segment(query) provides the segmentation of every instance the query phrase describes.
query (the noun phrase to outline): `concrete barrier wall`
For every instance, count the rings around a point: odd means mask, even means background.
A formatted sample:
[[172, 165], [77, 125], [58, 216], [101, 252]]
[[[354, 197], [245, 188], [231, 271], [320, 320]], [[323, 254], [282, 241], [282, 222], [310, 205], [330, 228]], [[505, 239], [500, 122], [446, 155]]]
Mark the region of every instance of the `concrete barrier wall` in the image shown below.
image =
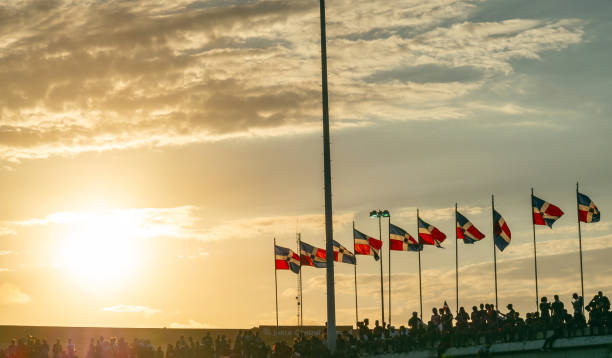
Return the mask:
[[[488, 357], [492, 356], [497, 357], [510, 357], [529, 358], [544, 357], [577, 358], [591, 357], [596, 358], [612, 358], [612, 336], [591, 336], [587, 337], [561, 338], [555, 341], [552, 350], [545, 352], [541, 350], [544, 344], [545, 340], [536, 340], [532, 341], [494, 344], [489, 347], [483, 345], [461, 348], [450, 348], [444, 352], [443, 357]], [[406, 354], [391, 354], [376, 356], [382, 358], [434, 358], [438, 357], [437, 350], [430, 350], [413, 352]]]

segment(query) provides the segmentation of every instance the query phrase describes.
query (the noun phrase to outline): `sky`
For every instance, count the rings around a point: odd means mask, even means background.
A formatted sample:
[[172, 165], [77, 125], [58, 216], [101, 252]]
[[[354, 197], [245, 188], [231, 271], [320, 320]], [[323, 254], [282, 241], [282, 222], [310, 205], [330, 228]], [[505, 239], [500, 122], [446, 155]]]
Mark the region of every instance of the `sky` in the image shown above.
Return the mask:
[[[81, 326], [246, 328], [275, 322], [273, 242], [295, 249], [297, 231], [308, 244], [324, 247], [319, 6], [317, 0], [132, 1], [7, 0], [0, 4], [0, 260], [0, 324]], [[588, 300], [598, 290], [611, 294], [612, 227], [607, 215], [612, 211], [611, 76], [611, 1], [529, 0], [455, 0], [374, 2], [365, 0], [327, 0], [334, 238], [350, 248], [352, 223], [363, 232], [378, 238], [378, 222], [367, 217], [371, 209], [389, 209], [392, 222], [416, 236], [416, 213], [448, 235], [442, 249], [427, 247], [422, 255], [423, 314], [447, 301], [455, 309], [454, 204], [487, 236], [471, 247], [459, 242], [459, 298], [461, 307], [494, 302], [491, 196], [512, 231], [512, 244], [497, 254], [499, 306], [511, 303], [522, 314], [536, 310], [530, 190], [566, 212], [551, 228], [536, 227], [540, 297], [559, 294], [568, 307], [571, 293], [580, 291], [575, 186], [577, 181], [602, 212], [602, 222], [582, 225], [585, 291]], [[394, 251], [391, 255], [392, 324], [406, 324], [411, 312], [419, 310], [417, 254]], [[373, 258], [359, 256], [357, 268], [360, 318], [380, 319], [380, 270]], [[304, 324], [324, 324], [326, 315], [325, 270], [306, 267], [303, 271]], [[337, 324], [352, 325], [355, 315], [352, 265], [335, 265]], [[279, 324], [296, 324], [296, 274], [278, 271]], [[386, 310], [388, 306], [388, 254], [385, 240], [383, 252]], [[387, 221], [383, 220], [382, 235], [386, 241]]]

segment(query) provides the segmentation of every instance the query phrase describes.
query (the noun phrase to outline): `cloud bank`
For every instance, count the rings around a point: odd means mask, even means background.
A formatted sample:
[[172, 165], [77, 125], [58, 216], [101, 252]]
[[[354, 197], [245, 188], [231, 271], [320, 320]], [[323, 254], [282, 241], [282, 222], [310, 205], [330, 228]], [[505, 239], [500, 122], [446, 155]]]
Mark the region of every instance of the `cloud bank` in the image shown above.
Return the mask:
[[[176, 146], [241, 137], [291, 135], [319, 130], [320, 100], [318, 32], [318, 7], [315, 1], [301, 0], [232, 2], [224, 7], [207, 2], [150, 2], [144, 3], [52, 0], [6, 1], [0, 8], [0, 134], [0, 158], [8, 161], [130, 148]], [[492, 78], [511, 74], [513, 59], [538, 59], [543, 51], [560, 51], [583, 40], [583, 22], [575, 19], [545, 20], [515, 19], [493, 22], [472, 22], [468, 18], [482, 1], [463, 0], [407, 1], [392, 7], [376, 6], [369, 1], [336, 1], [329, 6], [329, 44], [332, 117], [337, 128], [366, 125], [383, 120], [420, 120], [465, 118], [484, 105], [505, 114], [509, 104], [498, 105], [464, 100], [470, 93], [487, 86]]]

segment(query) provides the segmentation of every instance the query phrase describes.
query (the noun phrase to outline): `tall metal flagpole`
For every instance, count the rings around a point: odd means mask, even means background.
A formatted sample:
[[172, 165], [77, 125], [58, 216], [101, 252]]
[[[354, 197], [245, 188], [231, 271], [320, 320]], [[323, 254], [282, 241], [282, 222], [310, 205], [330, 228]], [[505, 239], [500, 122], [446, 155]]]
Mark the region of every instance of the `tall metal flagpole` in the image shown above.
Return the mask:
[[278, 312], [278, 297], [277, 280], [276, 259], [276, 242], [274, 237], [274, 265], [275, 285], [275, 300], [276, 320], [276, 325], [275, 336], [277, 336], [279, 323]]
[[456, 261], [456, 311], [458, 314], [459, 310], [459, 300], [458, 296], [459, 292], [458, 267], [458, 246], [457, 225], [457, 203], [455, 203], [455, 235]]
[[536, 239], [535, 222], [533, 208], [533, 200], [534, 192], [532, 187], [531, 189], [531, 205], [532, 225], [533, 229], [534, 259], [534, 266], [535, 282], [536, 304], [537, 312], [539, 312], [539, 305], [538, 284], [538, 277], [537, 260]]
[[326, 255], [327, 305], [327, 344], [329, 349], [333, 352], [336, 347], [336, 328], [335, 305], [334, 268], [333, 243], [332, 203], [331, 186], [330, 134], [329, 125], [329, 118], [328, 95], [326, 43], [325, 14], [325, 0], [320, 0], [320, 24], [321, 46], [322, 102], [323, 128], [324, 152], [324, 187], [325, 209], [326, 247], [326, 252], [331, 254]]
[[[381, 308], [382, 324], [384, 328], [385, 323], [384, 308], [384, 294], [383, 289], [384, 291], [383, 276], [383, 259], [382, 250], [379, 250], [380, 272], [380, 279], [381, 301]], [[379, 214], [378, 218], [379, 224], [379, 239], [382, 241], [381, 216]]]
[[299, 284], [299, 314], [300, 320], [299, 318], [298, 324], [301, 328], [303, 325], [303, 309], [302, 280], [301, 259], [301, 233], [297, 233], [298, 255], [300, 258]]
[[390, 246], [391, 248], [390, 241], [390, 215], [389, 213], [388, 220], [388, 269], [388, 273], [389, 301], [389, 325], [391, 325], [391, 261]]
[[581, 294], [583, 298], [583, 305], [582, 309], [584, 310], [584, 291], [583, 268], [583, 257], [582, 250], [581, 229], [580, 216], [578, 195], [579, 193], [579, 184], [577, 181], [576, 186], [576, 195], [577, 213], [578, 225], [579, 247], [580, 267], [581, 289]]
[[493, 194], [491, 195], [492, 211], [493, 231], [493, 235], [492, 239], [493, 247], [494, 269], [495, 294], [495, 302], [496, 310], [499, 310], [498, 301], [498, 291], [497, 274], [496, 253], [495, 239], [496, 231], [495, 232], [496, 225], [494, 211], [495, 213], [494, 204], [494, 198]]
[[[356, 324], [356, 328], [358, 328], [357, 325], [359, 321], [358, 316], [358, 306], [357, 285], [357, 273], [356, 269], [357, 265], [357, 257], [355, 254], [354, 274], [355, 294], [355, 306]], [[354, 224], [354, 220], [353, 223], [353, 230], [352, 234], [353, 238], [353, 252], [354, 250], [355, 245]]]
[[419, 231], [418, 221], [419, 217], [419, 211], [417, 208], [417, 234], [419, 246], [418, 260], [419, 274], [419, 298], [420, 316], [421, 320], [423, 319], [422, 298], [422, 289], [421, 268], [421, 252], [423, 247], [422, 246]]

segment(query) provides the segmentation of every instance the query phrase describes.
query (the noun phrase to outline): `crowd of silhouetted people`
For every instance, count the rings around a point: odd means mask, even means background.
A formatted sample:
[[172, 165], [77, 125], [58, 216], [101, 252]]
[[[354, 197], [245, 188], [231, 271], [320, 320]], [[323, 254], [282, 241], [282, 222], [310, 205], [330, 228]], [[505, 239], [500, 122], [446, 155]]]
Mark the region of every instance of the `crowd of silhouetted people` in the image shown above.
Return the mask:
[[261, 339], [258, 334], [251, 331], [238, 332], [234, 342], [223, 335], [212, 337], [209, 333], [197, 341], [192, 337], [186, 338], [182, 336], [175, 344], [168, 344], [165, 349], [160, 346], [155, 347], [149, 339], [135, 339], [130, 343], [122, 338], [108, 338], [100, 337], [96, 339], [92, 338], [86, 350], [78, 352], [75, 346], [69, 338], [64, 348], [58, 338], [51, 348], [46, 340], [30, 336], [19, 339], [13, 339], [8, 347], [0, 351], [0, 358], [214, 358], [229, 357], [252, 358], [269, 358], [273, 349]]
[[[59, 339], [51, 345], [44, 339], [29, 337], [12, 340], [9, 346], [0, 350], [0, 358], [216, 358], [229, 357], [233, 358], [350, 357], [388, 353], [403, 353], [436, 348], [439, 354], [451, 347], [488, 346], [495, 343], [534, 340], [544, 340], [542, 350], [551, 350], [556, 339], [575, 336], [612, 334], [612, 316], [609, 299], [600, 291], [585, 307], [583, 297], [573, 293], [570, 312], [556, 294], [551, 302], [542, 296], [538, 312], [527, 313], [524, 320], [511, 304], [507, 304], [507, 312], [502, 313], [491, 304], [482, 304], [473, 307], [469, 314], [462, 306], [454, 317], [446, 303], [439, 309], [433, 307], [431, 317], [426, 325], [415, 311], [406, 326], [398, 328], [376, 321], [372, 328], [367, 318], [358, 324], [357, 330], [338, 333], [336, 352], [332, 355], [325, 344], [325, 338], [300, 335], [291, 342], [280, 341], [269, 346], [255, 329], [240, 332], [232, 339], [222, 335], [213, 338], [209, 333], [200, 339], [182, 337], [174, 344], [168, 344], [165, 349], [160, 346], [155, 347], [148, 339], [135, 339], [130, 343], [121, 338], [92, 338], [87, 349], [78, 351], [69, 338], [64, 347]], [[588, 315], [588, 320], [584, 316], [585, 310]]]

